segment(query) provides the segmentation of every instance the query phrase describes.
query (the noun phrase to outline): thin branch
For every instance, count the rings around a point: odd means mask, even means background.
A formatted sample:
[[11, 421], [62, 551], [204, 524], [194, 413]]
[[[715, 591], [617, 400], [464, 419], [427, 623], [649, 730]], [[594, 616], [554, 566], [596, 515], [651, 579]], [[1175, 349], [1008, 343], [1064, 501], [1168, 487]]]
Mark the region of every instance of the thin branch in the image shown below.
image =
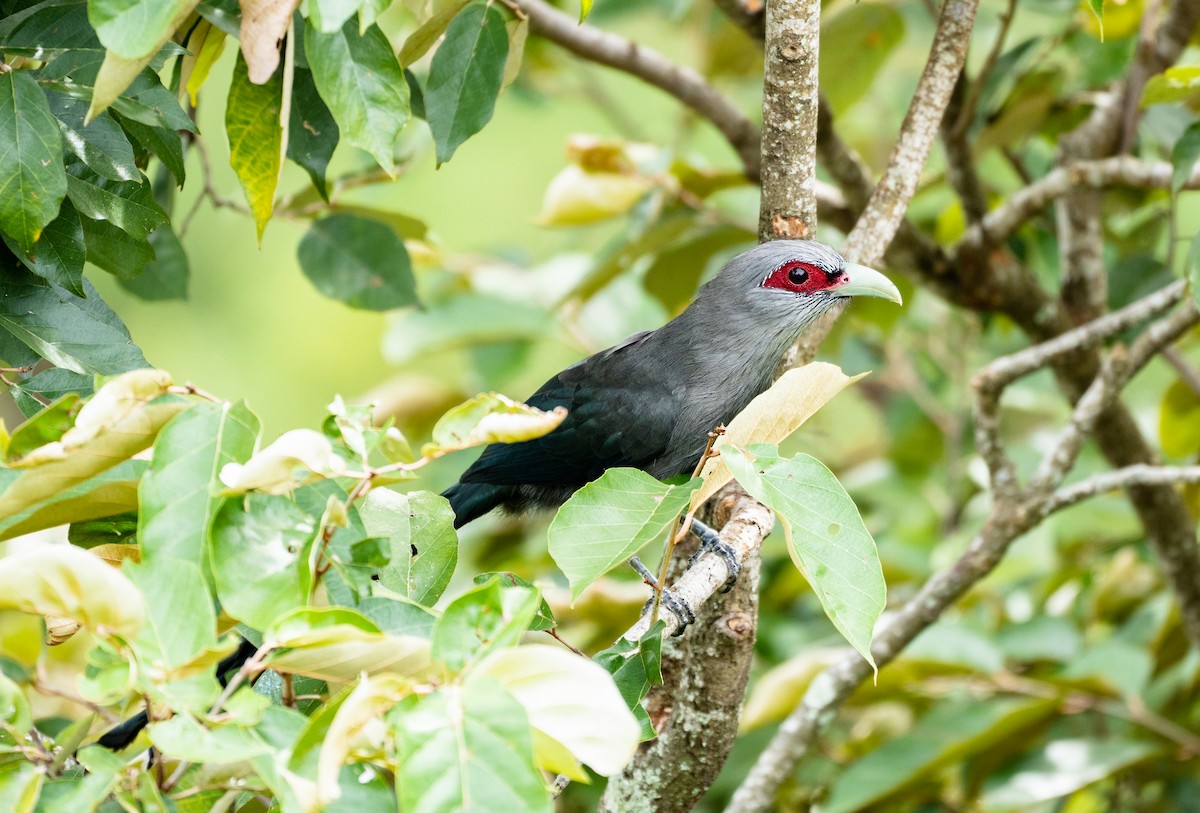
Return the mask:
[[1189, 300], [1186, 305], [1167, 318], [1153, 324], [1138, 338], [1126, 353], [1118, 346], [1101, 367], [1101, 371], [1076, 403], [1070, 421], [1060, 434], [1053, 447], [1044, 457], [1030, 483], [1029, 489], [1032, 494], [1040, 494], [1059, 483], [1072, 466], [1087, 436], [1091, 434], [1100, 417], [1112, 404], [1117, 394], [1139, 370], [1143, 368], [1163, 347], [1179, 338], [1182, 334], [1200, 321], [1200, 314]]
[[1066, 354], [1093, 346], [1116, 334], [1165, 311], [1179, 302], [1186, 293], [1187, 282], [1178, 281], [1119, 310], [1041, 343], [993, 361], [974, 377], [972, 384], [979, 391], [997, 391], [1018, 379], [1044, 368], [1050, 361]]
[[1180, 378], [1196, 395], [1200, 397], [1200, 372], [1193, 366], [1188, 361], [1180, 351], [1173, 347], [1166, 347], [1162, 352], [1163, 357], [1176, 371]]
[[902, 223], [906, 209], [913, 195], [951, 95], [956, 79], [961, 72], [979, 0], [946, 0], [942, 8], [930, 54], [886, 169], [857, 224], [848, 236], [844, 253], [855, 261], [870, 265], [879, 261]]
[[1008, 0], [1007, 8], [999, 17], [1000, 26], [982, 66], [969, 88], [952, 126], [952, 131], [956, 137], [965, 137], [976, 116], [983, 89], [1003, 50], [1003, 46], [1015, 15], [1017, 0]]
[[1200, 483], [1200, 466], [1169, 467], [1138, 464], [1097, 475], [1059, 490], [1049, 497], [1040, 508], [1045, 516], [1104, 493], [1125, 489], [1132, 486], [1153, 485], [1172, 485], [1188, 483]]
[[[955, 248], [955, 254], [961, 255], [999, 244], [1016, 232], [1018, 228], [1051, 203], [1065, 195], [1074, 187], [1102, 188], [1117, 185], [1139, 188], [1170, 188], [1172, 168], [1168, 162], [1147, 162], [1127, 155], [1103, 159], [1082, 161], [1053, 170], [1035, 182], [1012, 194], [1004, 204], [988, 213], [979, 224], [968, 228]], [[1185, 188], [1200, 189], [1200, 168], [1196, 168], [1188, 179]]]
[[528, 15], [532, 32], [553, 42], [580, 57], [631, 74], [666, 92], [710, 122], [721, 132], [740, 158], [747, 177], [757, 181], [760, 172], [759, 131], [738, 108], [694, 71], [675, 63], [653, 50], [614, 34], [586, 25], [581, 25], [573, 18], [540, 0], [518, 0], [520, 8]]

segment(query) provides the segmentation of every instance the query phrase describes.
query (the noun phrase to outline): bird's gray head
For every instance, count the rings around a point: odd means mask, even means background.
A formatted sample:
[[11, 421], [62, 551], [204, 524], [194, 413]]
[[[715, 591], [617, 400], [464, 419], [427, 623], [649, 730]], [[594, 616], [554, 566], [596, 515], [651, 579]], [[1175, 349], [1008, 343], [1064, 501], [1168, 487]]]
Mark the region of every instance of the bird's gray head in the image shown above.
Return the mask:
[[798, 240], [778, 240], [761, 244], [735, 257], [704, 287], [703, 298], [719, 303], [722, 309], [732, 308], [756, 319], [764, 326], [773, 325], [798, 331], [825, 312], [854, 296], [882, 297], [900, 304], [901, 296], [895, 285], [880, 273], [864, 266], [849, 263], [833, 249], [817, 242]]

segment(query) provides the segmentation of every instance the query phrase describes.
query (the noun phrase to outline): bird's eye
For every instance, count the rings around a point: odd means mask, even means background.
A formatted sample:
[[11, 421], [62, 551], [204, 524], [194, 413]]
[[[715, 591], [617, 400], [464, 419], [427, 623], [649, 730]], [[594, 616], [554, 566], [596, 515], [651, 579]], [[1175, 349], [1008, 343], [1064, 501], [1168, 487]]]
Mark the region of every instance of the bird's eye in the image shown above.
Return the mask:
[[788, 270], [788, 278], [789, 282], [797, 286], [801, 286], [805, 284], [809, 277], [809, 272], [802, 266], [798, 266]]

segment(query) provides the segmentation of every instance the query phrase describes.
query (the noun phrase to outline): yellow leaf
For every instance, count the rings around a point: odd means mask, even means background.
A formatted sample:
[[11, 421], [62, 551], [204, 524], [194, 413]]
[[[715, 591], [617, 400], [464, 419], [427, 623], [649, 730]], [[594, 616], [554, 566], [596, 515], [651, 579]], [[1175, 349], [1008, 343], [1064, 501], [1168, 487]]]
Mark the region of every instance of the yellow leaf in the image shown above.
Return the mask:
[[260, 245], [265, 227], [273, 211], [274, 198], [282, 162], [283, 134], [280, 119], [282, 104], [283, 77], [277, 74], [270, 76], [265, 84], [255, 84], [250, 81], [247, 63], [239, 52], [228, 96], [225, 122], [230, 148], [230, 162], [241, 183], [256, 224], [258, 240]]
[[1160, 405], [1159, 416], [1159, 433], [1162, 449], [1168, 455], [1174, 457], [1185, 457], [1200, 451], [1200, 397], [1188, 384], [1181, 380], [1176, 380], [1167, 390]]
[[199, 90], [206, 80], [212, 67], [223, 52], [226, 40], [225, 32], [212, 26], [206, 22], [208, 28], [204, 35], [198, 51], [195, 57], [195, 61], [188, 79], [186, 87], [192, 107], [197, 105], [198, 94]]
[[[785, 373], [766, 391], [758, 396], [730, 422], [723, 436], [716, 441], [713, 449], [718, 450], [731, 444], [741, 448], [757, 443], [776, 444], [787, 438], [818, 410], [848, 385], [862, 378], [866, 373], [853, 377], [846, 376], [836, 365], [821, 362], [814, 362]], [[732, 475], [719, 456], [709, 460], [700, 474], [705, 483], [694, 493], [691, 503], [693, 508], [706, 501], [732, 479]]]

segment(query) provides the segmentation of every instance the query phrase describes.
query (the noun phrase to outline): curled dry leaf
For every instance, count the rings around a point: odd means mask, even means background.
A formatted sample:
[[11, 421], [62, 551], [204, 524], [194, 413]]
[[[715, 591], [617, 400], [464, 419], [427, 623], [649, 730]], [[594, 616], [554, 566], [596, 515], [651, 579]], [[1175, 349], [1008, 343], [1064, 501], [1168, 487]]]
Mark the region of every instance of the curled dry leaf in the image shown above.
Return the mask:
[[226, 485], [228, 494], [238, 494], [253, 490], [271, 494], [286, 494], [308, 481], [339, 474], [345, 470], [344, 461], [335, 453], [329, 440], [319, 432], [307, 428], [287, 432], [244, 464], [228, 463], [220, 470], [220, 480]]
[[567, 410], [561, 406], [547, 412], [515, 401], [497, 393], [483, 393], [448, 411], [436, 424], [432, 433], [432, 443], [424, 445], [422, 452], [427, 456], [436, 456], [467, 448], [495, 443], [515, 443], [543, 436], [558, 427], [567, 416]]
[[242, 0], [240, 4], [242, 16], [239, 34], [240, 46], [248, 68], [248, 77], [253, 84], [261, 85], [268, 81], [274, 73], [279, 63], [281, 46], [291, 15], [300, 4], [300, 0]]

